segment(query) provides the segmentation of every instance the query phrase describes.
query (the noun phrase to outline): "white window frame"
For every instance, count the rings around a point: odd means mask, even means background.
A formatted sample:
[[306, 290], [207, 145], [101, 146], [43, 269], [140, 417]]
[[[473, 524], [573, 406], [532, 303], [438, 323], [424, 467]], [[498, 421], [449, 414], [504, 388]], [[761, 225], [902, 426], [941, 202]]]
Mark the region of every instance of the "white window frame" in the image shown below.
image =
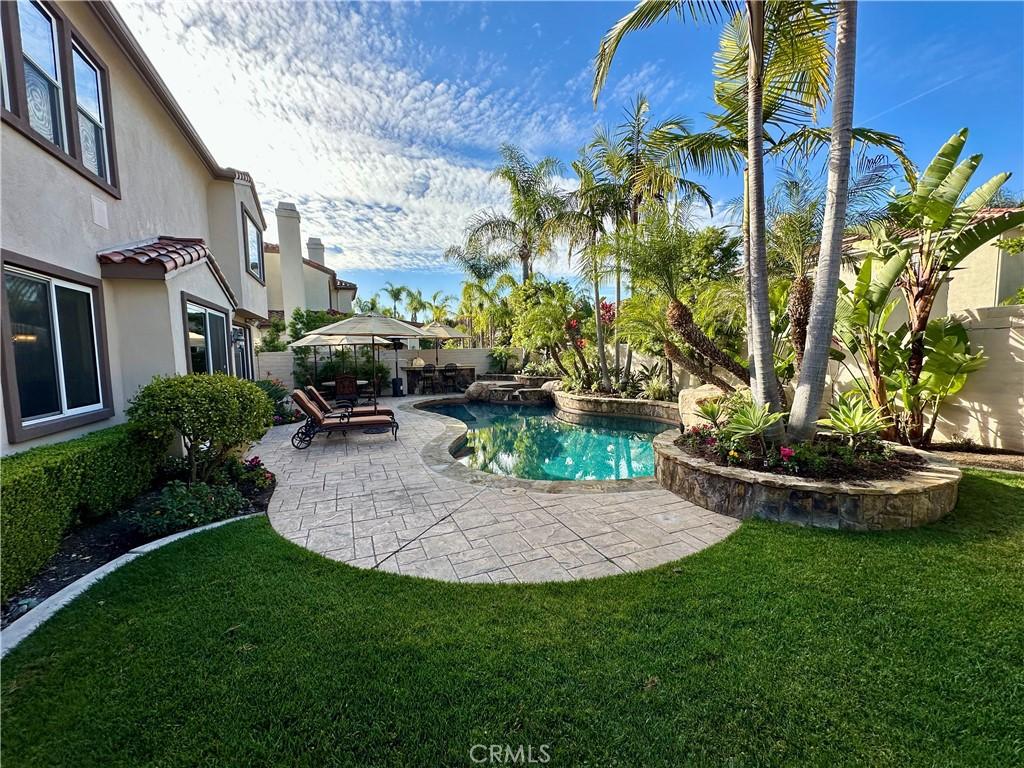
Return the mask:
[[[232, 372], [235, 377], [249, 380], [253, 380], [255, 376], [254, 363], [252, 352], [252, 335], [251, 330], [246, 324], [234, 323], [231, 326], [231, 366], [237, 369]], [[235, 346], [234, 333], [235, 328], [241, 331], [245, 348], [244, 356], [244, 363], [248, 371], [239, 372], [234, 364], [234, 344]]]
[[[26, 427], [51, 421], [101, 410], [105, 407], [99, 355], [99, 341], [96, 325], [96, 311], [94, 291], [86, 286], [26, 269], [5, 266], [4, 271], [48, 283], [51, 322], [54, 330], [54, 342], [58, 384], [58, 390], [61, 412], [22, 420], [22, 425]], [[84, 293], [89, 297], [90, 315], [90, 326], [93, 340], [96, 378], [99, 397], [99, 403], [68, 409], [62, 350], [62, 335], [57, 307], [56, 290], [57, 286]]]
[[[212, 314], [224, 319], [228, 334], [233, 326], [224, 312], [186, 301], [186, 339], [188, 334], [187, 321], [187, 315], [194, 313], [204, 313], [207, 317], [205, 328], [206, 334], [206, 373], [214, 373], [212, 363], [211, 327], [209, 321], [208, 316]], [[232, 375], [233, 361], [233, 354], [229, 335], [221, 340], [225, 347], [225, 360], [227, 364], [227, 373]], [[191, 350], [187, 347], [186, 352], [191, 356]]]
[[[78, 55], [96, 72], [97, 97], [100, 115], [96, 116], [80, 104], [78, 96], [78, 82], [75, 83], [75, 107], [79, 112], [83, 112], [99, 125], [102, 139], [101, 147], [104, 174], [93, 174], [110, 183], [110, 162], [109, 141], [106, 117], [106, 105], [104, 101], [104, 93], [103, 84], [104, 70], [76, 43], [72, 41], [72, 76], [74, 76], [74, 55]], [[80, 162], [84, 165], [84, 159], [79, 157]], [[81, 147], [78, 155], [82, 155]]]
[[[24, 0], [35, 7], [50, 21], [54, 58], [54, 67], [56, 74], [56, 81], [48, 73], [27, 51], [22, 48], [22, 58], [32, 64], [43, 77], [51, 82], [57, 88], [58, 116], [58, 130], [61, 140], [56, 146], [65, 152], [69, 152], [69, 146], [67, 132], [67, 117], [64, 104], [64, 90], [62, 80], [62, 69], [61, 50], [58, 20], [42, 5], [34, 0]], [[20, 8], [18, 17], [20, 26], [21, 21]], [[27, 77], [23, 76], [23, 83], [27, 83]], [[43, 139], [48, 138], [37, 132]], [[33, 127], [29, 121], [29, 128]]]

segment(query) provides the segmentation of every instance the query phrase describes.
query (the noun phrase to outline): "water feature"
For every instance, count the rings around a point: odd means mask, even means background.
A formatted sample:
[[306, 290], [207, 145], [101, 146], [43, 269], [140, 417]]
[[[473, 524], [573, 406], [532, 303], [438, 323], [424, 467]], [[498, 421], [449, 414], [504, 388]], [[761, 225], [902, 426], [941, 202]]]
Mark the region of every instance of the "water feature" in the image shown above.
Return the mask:
[[540, 406], [521, 406], [471, 402], [432, 405], [425, 409], [464, 421], [468, 428], [465, 442], [452, 452], [460, 462], [472, 468], [494, 474], [540, 480], [611, 480], [654, 476], [653, 436], [667, 428], [659, 423], [638, 419], [603, 417], [582, 417], [581, 423], [571, 423], [558, 419], [556, 409]]

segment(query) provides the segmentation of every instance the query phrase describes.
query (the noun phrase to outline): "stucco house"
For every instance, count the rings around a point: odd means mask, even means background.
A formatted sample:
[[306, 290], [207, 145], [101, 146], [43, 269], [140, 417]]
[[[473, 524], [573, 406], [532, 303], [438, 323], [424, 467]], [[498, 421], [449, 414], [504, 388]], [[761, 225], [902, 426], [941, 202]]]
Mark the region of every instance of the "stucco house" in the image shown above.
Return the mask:
[[294, 203], [280, 201], [275, 211], [279, 242], [264, 244], [266, 280], [269, 314], [288, 320], [295, 309], [326, 310], [331, 309], [350, 314], [357, 291], [356, 284], [338, 278], [336, 272], [325, 265], [325, 248], [319, 237], [310, 237], [306, 242], [306, 258], [302, 252], [301, 216]]
[[4, 426], [0, 449], [4, 453], [63, 439], [122, 421], [129, 398], [155, 375], [217, 370], [251, 378], [253, 369], [253, 330], [268, 314], [263, 238], [266, 226], [253, 180], [247, 173], [218, 165], [112, 4], [27, 1], [0, 3], [3, 49], [1, 156], [3, 170], [2, 197], [2, 358]]

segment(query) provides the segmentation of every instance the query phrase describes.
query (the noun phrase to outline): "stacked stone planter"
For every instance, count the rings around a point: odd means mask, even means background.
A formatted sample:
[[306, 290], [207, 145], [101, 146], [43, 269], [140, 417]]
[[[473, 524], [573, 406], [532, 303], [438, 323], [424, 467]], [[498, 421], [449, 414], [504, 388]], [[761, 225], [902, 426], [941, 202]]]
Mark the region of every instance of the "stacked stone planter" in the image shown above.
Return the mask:
[[859, 531], [905, 529], [933, 522], [948, 514], [956, 504], [961, 471], [946, 460], [918, 452], [925, 460], [923, 467], [898, 480], [866, 481], [862, 483], [813, 480], [722, 466], [686, 454], [673, 444], [679, 432], [670, 429], [654, 439], [656, 477], [662, 486], [699, 506], [740, 519], [753, 517], [817, 527]]
[[615, 398], [573, 394], [556, 390], [553, 394], [555, 404], [560, 411], [572, 414], [628, 417], [648, 420], [670, 425], [679, 425], [678, 405], [673, 402], [623, 398]]

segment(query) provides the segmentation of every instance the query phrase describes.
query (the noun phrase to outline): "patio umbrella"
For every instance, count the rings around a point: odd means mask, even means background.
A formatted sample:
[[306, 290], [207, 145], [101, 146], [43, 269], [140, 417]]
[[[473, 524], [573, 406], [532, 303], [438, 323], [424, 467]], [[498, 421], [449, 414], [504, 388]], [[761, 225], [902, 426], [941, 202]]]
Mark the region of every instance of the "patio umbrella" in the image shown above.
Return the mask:
[[[325, 336], [341, 336], [380, 337], [394, 342], [399, 339], [420, 338], [428, 335], [418, 328], [397, 319], [387, 317], [375, 311], [351, 317], [317, 329], [317, 334]], [[393, 394], [397, 394], [400, 384], [398, 366], [398, 346], [395, 342], [395, 377], [392, 382]]]
[[470, 338], [469, 335], [462, 332], [455, 328], [440, 323], [435, 321], [423, 326], [422, 330], [424, 334], [434, 338], [435, 358], [435, 364], [439, 363], [438, 349], [440, 341], [452, 339], [463, 339]]

